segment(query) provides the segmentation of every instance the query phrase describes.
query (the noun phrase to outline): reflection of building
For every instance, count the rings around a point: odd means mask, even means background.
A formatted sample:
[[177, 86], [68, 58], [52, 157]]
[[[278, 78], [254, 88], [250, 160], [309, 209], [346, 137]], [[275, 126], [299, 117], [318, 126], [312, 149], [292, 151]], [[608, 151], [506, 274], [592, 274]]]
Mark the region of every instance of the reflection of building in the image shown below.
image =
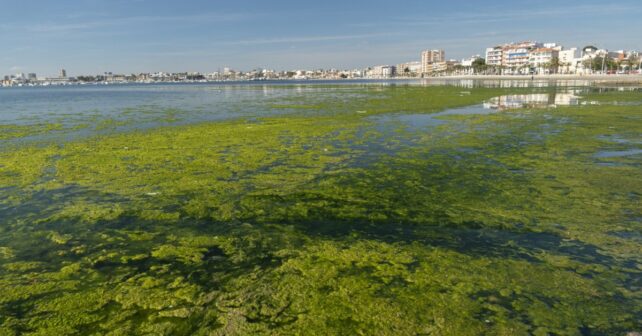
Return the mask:
[[526, 108], [530, 107], [535, 108], [540, 108], [553, 107], [559, 105], [579, 105], [579, 97], [571, 93], [555, 93], [547, 94], [543, 94], [508, 95], [493, 98], [484, 104], [484, 108], [491, 109], [509, 109]]

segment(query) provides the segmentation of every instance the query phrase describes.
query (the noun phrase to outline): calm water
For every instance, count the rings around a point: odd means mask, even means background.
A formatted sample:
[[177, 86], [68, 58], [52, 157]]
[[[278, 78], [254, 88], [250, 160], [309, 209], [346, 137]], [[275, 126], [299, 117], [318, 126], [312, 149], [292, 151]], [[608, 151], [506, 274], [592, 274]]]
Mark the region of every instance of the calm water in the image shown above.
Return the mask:
[[[109, 121], [117, 125], [136, 123], [137, 128], [157, 126], [159, 118], [164, 122], [187, 123], [243, 117], [259, 117], [283, 113], [284, 109], [270, 109], [268, 105], [281, 99], [294, 99], [305, 96], [308, 100], [312, 92], [319, 101], [335, 98], [337, 90], [351, 90], [350, 86], [435, 85], [453, 85], [461, 87], [548, 88], [553, 92], [527, 95], [519, 95], [499, 97], [486, 103], [486, 108], [513, 108], [527, 106], [572, 105], [578, 104], [580, 93], [587, 90], [588, 81], [525, 81], [417, 80], [383, 81], [373, 80], [369, 81], [268, 82], [185, 84], [147, 84], [51, 87], [13, 88], [0, 89], [0, 124], [23, 125], [58, 123], [69, 128]], [[324, 86], [338, 83], [351, 85], [329, 88]], [[614, 88], [595, 88], [591, 90], [613, 90]], [[350, 95], [341, 94], [344, 99]]]

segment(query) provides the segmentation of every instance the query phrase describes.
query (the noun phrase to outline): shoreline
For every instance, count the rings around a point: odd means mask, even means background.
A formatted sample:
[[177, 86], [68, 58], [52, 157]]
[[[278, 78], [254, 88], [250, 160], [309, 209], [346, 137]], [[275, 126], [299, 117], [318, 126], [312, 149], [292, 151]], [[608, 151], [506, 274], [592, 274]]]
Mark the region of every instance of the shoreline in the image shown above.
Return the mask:
[[0, 86], [0, 89], [23, 88], [44, 88], [78, 86], [83, 86], [87, 87], [96, 86], [129, 85], [196, 84], [255, 84], [300, 83], [347, 82], [394, 82], [398, 81], [435, 82], [476, 81], [505, 81], [538, 82], [568, 81], [573, 82], [584, 82], [584, 85], [591, 84], [642, 84], [642, 74], [616, 75], [570, 75], [556, 74], [554, 75], [450, 75], [428, 77], [401, 77], [379, 78], [342, 78], [334, 79], [324, 78], [290, 79], [248, 80], [217, 80], [195, 81], [123, 82], [73, 82], [61, 84], [57, 84], [41, 85], [43, 84], [28, 85]]
[[642, 74], [614, 75], [580, 75], [574, 74], [570, 75], [558, 74], [553, 75], [483, 75], [459, 75], [443, 76], [427, 77], [422, 79], [429, 80], [437, 80], [441, 79], [454, 80], [532, 80], [536, 81], [540, 80], [557, 80], [584, 81], [604, 82], [627, 83], [642, 83]]

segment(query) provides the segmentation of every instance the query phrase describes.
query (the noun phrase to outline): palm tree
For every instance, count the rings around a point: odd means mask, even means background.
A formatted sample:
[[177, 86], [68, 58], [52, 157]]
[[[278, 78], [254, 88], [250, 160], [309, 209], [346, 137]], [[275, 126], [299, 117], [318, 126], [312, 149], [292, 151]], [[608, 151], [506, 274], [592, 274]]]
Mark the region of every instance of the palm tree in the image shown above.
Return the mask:
[[631, 71], [633, 71], [633, 69], [637, 66], [639, 71], [640, 63], [640, 57], [632, 54], [627, 58], [626, 63], [628, 64], [630, 72]]
[[561, 63], [558, 57], [552, 57], [552, 58], [549, 64], [549, 70], [554, 73], [557, 73]]

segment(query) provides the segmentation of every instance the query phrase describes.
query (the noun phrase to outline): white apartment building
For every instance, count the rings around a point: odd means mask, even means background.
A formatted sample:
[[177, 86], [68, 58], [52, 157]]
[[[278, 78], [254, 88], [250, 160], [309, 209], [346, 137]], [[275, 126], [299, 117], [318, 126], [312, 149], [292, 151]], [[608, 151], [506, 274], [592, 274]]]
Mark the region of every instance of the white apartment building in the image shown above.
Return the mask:
[[367, 76], [371, 78], [388, 78], [392, 77], [395, 73], [395, 66], [385, 65], [378, 65], [380, 66], [375, 66], [371, 69], [368, 71]]
[[467, 59], [462, 59], [460, 63], [463, 67], [471, 67], [475, 61], [482, 58], [480, 55], [475, 55]]
[[504, 47], [502, 46], [494, 46], [496, 47], [488, 48], [486, 50], [486, 63], [487, 65], [496, 66], [502, 66], [503, 52]]
[[560, 67], [559, 72], [563, 74], [572, 74], [577, 73], [580, 68], [582, 68], [582, 62], [581, 53], [578, 48], [571, 48], [567, 50], [563, 50], [559, 51], [559, 59]]
[[583, 48], [581, 58], [580, 67], [577, 71], [585, 74], [589, 74], [593, 73], [593, 69], [585, 67], [585, 63], [588, 62], [597, 57], [603, 57], [608, 55], [608, 51], [603, 49], [599, 49], [593, 46], [588, 46]]
[[543, 47], [545, 48], [538, 48], [530, 51], [529, 56], [529, 65], [533, 68], [536, 73], [541, 74], [547, 74], [551, 72], [551, 64], [554, 58], [559, 59], [559, 50], [551, 48]]

